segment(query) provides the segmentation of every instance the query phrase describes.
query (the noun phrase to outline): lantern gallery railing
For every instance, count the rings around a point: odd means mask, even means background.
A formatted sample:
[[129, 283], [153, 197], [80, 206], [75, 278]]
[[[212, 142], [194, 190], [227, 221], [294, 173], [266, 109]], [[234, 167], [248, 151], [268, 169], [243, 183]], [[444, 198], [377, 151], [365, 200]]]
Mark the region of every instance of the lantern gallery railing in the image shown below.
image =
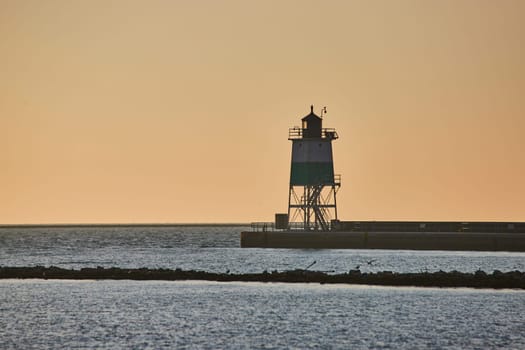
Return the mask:
[[[294, 127], [289, 129], [289, 134], [288, 139], [291, 140], [302, 139], [303, 137], [303, 129], [298, 127]], [[338, 135], [334, 128], [323, 128], [322, 130], [321, 137], [329, 139], [334, 140], [338, 138]]]

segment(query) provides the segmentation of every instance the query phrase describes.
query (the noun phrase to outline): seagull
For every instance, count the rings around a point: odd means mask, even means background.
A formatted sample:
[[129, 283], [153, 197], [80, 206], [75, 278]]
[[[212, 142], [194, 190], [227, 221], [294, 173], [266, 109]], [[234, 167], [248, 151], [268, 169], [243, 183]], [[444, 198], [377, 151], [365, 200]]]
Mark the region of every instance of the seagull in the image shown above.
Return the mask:
[[315, 259], [309, 266], [305, 268], [305, 270], [309, 269], [309, 268], [315, 264], [316, 264], [316, 263]]
[[373, 259], [368, 261], [367, 262], [368, 265], [372, 265], [373, 262], [377, 261], [377, 259]]

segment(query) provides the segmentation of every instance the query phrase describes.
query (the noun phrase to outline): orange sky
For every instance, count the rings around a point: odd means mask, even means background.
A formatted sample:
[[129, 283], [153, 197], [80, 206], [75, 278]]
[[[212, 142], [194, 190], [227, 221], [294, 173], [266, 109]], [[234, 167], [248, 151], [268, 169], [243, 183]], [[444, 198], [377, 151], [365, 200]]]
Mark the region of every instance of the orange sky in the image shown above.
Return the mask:
[[274, 212], [286, 212], [291, 143], [287, 140], [288, 128], [299, 124], [299, 119], [308, 113], [310, 104], [328, 109], [323, 126], [336, 128], [341, 138], [334, 143], [335, 168], [343, 182], [338, 198], [340, 220], [525, 220], [525, 1], [187, 1], [38, 1], [0, 0], [0, 223], [183, 222], [243, 222], [272, 220]]

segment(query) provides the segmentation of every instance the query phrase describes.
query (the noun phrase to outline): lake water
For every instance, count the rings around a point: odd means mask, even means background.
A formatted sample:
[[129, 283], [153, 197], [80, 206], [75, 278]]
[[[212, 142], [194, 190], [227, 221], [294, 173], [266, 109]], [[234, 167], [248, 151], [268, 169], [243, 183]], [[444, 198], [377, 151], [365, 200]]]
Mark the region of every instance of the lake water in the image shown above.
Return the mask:
[[[326, 348], [359, 349], [374, 348], [399, 349], [440, 348], [475, 349], [496, 348], [525, 349], [525, 292], [463, 289], [402, 288], [339, 285], [242, 283], [139, 281], [86, 281], [2, 280], [0, 284], [0, 349], [92, 349], [251, 348]], [[197, 269], [218, 272], [255, 272], [304, 268], [316, 260], [312, 269], [341, 272], [360, 266], [361, 271], [384, 271], [409, 272], [451, 270], [471, 272], [481, 269], [488, 272], [498, 269], [502, 271], [525, 270], [525, 253], [412, 251], [240, 249], [238, 232], [249, 228], [213, 226], [193, 227], [44, 228], [0, 229], [0, 266], [56, 266], [74, 268], [102, 266]]]

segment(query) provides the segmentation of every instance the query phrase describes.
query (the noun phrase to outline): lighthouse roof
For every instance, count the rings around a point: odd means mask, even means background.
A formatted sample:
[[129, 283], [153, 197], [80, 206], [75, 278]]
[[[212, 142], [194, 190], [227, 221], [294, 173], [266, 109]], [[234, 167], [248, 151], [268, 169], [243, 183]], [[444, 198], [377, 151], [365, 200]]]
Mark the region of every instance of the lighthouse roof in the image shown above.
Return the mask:
[[308, 121], [314, 119], [321, 120], [322, 118], [316, 115], [313, 111], [313, 106], [311, 106], [311, 112], [309, 114], [302, 118], [302, 121]]

